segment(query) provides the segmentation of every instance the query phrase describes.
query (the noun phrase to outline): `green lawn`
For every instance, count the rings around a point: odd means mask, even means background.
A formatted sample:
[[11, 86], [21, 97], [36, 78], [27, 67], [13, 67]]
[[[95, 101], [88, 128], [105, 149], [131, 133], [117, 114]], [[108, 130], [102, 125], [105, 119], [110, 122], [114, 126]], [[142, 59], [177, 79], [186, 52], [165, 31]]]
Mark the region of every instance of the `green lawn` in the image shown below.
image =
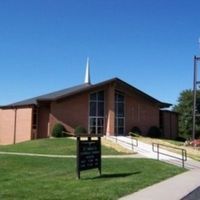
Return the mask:
[[76, 175], [75, 166], [76, 160], [72, 158], [49, 158], [9, 155], [0, 155], [0, 199], [11, 200], [45, 200], [49, 199], [56, 200], [68, 200], [66, 199], [75, 200], [91, 200], [103, 200], [116, 199], [127, 194], [131, 193], [167, 178], [175, 175], [184, 171], [184, 169], [164, 163], [155, 160], [145, 159], [130, 159], [126, 158], [122, 159], [102, 159], [102, 175], [100, 178], [96, 170], [92, 170], [81, 172], [81, 180], [76, 180]]
[[[4, 145], [6, 146], [0, 145], [0, 151], [15, 152], [35, 153], [45, 154], [64, 155], [75, 155], [76, 153], [76, 140], [69, 138], [53, 138], [51, 139], [42, 139], [34, 140], [26, 142], [20, 143], [13, 145]], [[115, 151], [114, 149], [107, 147], [106, 147], [102, 145], [102, 154], [105, 155], [109, 155], [126, 154], [124, 153]]]

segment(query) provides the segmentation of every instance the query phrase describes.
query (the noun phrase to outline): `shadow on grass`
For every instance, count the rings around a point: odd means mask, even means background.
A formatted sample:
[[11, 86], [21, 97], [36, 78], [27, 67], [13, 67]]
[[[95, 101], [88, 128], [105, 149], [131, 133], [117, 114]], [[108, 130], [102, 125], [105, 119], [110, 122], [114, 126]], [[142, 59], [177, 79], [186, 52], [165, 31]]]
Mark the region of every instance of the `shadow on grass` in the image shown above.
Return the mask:
[[95, 179], [108, 178], [121, 178], [129, 176], [136, 174], [140, 174], [142, 172], [139, 171], [135, 171], [137, 172], [127, 173], [122, 173], [108, 174], [102, 174], [102, 175], [91, 178], [91, 179]]

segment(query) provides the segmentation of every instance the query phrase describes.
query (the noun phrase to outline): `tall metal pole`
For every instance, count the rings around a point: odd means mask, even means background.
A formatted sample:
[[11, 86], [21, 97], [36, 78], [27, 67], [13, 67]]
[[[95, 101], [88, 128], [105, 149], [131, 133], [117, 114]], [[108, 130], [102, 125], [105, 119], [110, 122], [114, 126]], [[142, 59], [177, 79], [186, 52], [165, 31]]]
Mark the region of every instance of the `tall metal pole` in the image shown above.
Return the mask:
[[193, 88], [193, 120], [192, 133], [192, 137], [193, 141], [195, 139], [196, 125], [196, 105], [197, 89], [197, 61], [199, 58], [195, 56], [194, 57], [194, 73]]

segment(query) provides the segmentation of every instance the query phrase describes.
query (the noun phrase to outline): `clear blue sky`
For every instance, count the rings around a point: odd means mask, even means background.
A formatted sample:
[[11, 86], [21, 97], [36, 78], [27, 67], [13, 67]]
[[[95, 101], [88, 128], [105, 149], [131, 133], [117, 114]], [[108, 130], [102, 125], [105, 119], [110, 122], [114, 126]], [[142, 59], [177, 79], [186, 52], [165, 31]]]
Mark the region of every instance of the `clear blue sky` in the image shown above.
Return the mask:
[[1, 69], [0, 88], [1, 93], [0, 98], [0, 105], [6, 104], [54, 91], [79, 84], [83, 82], [86, 62], [86, 57], [90, 56], [91, 76], [92, 82], [95, 83], [114, 77], [118, 77], [131, 84], [139, 89], [160, 100], [175, 104], [179, 94], [183, 89], [192, 88], [193, 70], [193, 55], [200, 55], [200, 50], [198, 47], [198, 38], [200, 35], [200, 0], [0, 0], [0, 65]]

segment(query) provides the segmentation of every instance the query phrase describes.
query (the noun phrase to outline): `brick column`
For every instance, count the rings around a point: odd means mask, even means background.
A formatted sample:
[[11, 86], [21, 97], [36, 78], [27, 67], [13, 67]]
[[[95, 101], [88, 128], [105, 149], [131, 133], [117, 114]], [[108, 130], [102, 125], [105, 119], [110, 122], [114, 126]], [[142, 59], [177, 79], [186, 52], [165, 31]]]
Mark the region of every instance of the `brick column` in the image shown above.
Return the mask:
[[106, 135], [114, 135], [115, 133], [115, 89], [113, 84], [109, 86], [107, 96], [107, 120]]

